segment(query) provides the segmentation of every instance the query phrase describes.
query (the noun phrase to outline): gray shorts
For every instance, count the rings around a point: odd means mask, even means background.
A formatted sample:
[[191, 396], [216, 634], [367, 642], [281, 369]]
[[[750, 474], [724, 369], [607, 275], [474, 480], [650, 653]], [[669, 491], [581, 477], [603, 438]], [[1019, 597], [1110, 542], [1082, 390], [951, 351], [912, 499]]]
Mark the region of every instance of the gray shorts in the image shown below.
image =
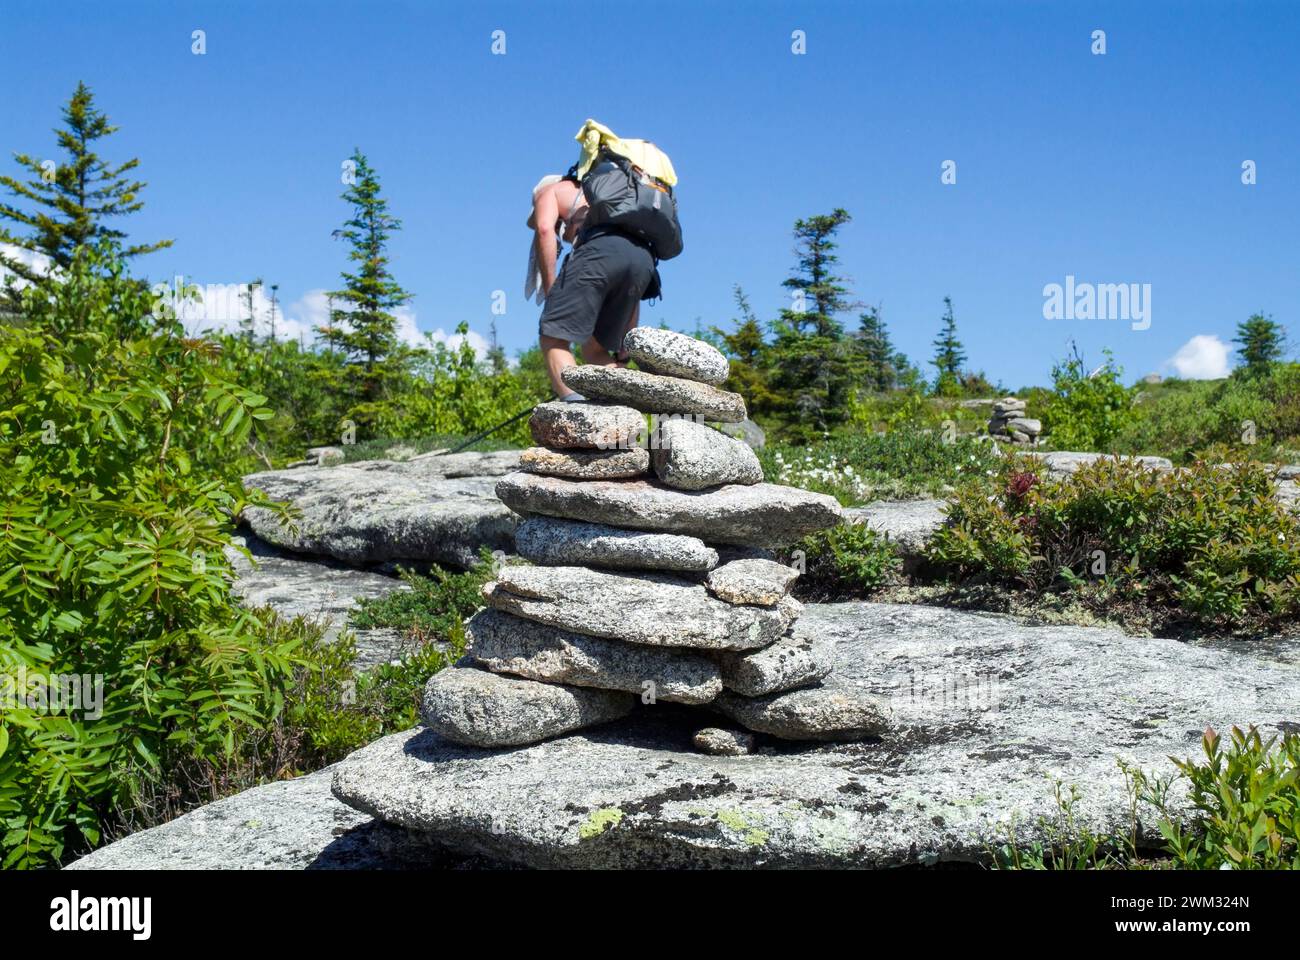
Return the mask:
[[582, 343], [592, 336], [611, 354], [619, 351], [634, 310], [653, 275], [655, 261], [647, 248], [618, 233], [604, 233], [585, 239], [566, 257], [556, 281], [546, 299], [539, 323], [540, 334], [574, 343]]

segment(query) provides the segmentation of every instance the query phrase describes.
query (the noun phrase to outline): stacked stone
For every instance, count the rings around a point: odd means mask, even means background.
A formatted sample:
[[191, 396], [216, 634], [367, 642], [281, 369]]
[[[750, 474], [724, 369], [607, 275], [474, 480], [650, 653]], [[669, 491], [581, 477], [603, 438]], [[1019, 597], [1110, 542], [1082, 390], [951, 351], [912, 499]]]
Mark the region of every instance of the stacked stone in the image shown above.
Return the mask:
[[529, 422], [537, 446], [521, 455], [521, 471], [503, 477], [496, 487], [499, 498], [523, 518], [516, 531], [517, 551], [529, 564], [504, 565], [483, 591], [487, 606], [467, 623], [468, 653], [459, 663], [432, 676], [424, 693], [423, 720], [446, 740], [481, 747], [520, 746], [628, 715], [639, 703], [672, 702], [702, 708], [696, 748], [717, 753], [747, 753], [754, 739], [744, 731], [717, 728], [717, 713], [744, 729], [793, 740], [853, 740], [881, 734], [888, 721], [888, 707], [878, 699], [832, 678], [832, 644], [799, 632], [796, 622], [803, 606], [788, 594], [798, 572], [771, 559], [768, 551], [844, 520], [833, 497], [763, 482], [759, 461], [749, 446], [705, 424], [745, 420], [744, 398], [717, 388], [728, 377], [728, 361], [709, 344], [669, 331], [641, 328], [629, 332], [625, 345], [640, 369], [580, 366], [564, 372], [565, 382], [593, 402], [541, 404]]
[[1043, 426], [1039, 420], [1027, 418], [1025, 401], [1009, 395], [995, 402], [993, 408], [993, 415], [988, 424], [988, 433], [997, 440], [1026, 445], [1036, 445]]

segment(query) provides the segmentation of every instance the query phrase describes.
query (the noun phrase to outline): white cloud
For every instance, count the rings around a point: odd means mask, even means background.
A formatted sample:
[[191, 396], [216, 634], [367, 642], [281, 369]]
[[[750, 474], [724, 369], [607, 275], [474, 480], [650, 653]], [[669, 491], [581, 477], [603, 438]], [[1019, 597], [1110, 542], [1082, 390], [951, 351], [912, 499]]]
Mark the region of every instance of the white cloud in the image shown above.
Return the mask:
[[315, 339], [315, 327], [324, 326], [329, 322], [329, 298], [325, 289], [317, 288], [308, 291], [287, 308], [287, 313], [306, 329], [308, 342]]
[[[153, 289], [156, 297], [164, 298], [173, 305], [187, 332], [192, 335], [205, 331], [237, 333], [250, 314], [249, 292], [252, 294], [251, 308], [255, 335], [262, 337], [270, 336], [273, 327], [277, 340], [300, 340], [307, 344], [315, 340], [313, 302], [309, 299], [315, 291], [310, 292], [294, 304], [288, 311], [277, 296], [273, 319], [271, 293], [266, 286], [250, 287], [246, 284], [198, 284], [188, 278], [184, 281], [173, 280], [170, 284], [156, 284]], [[177, 295], [177, 288], [187, 283], [199, 286], [200, 297], [184, 300]], [[322, 319], [326, 310], [322, 307], [320, 311]]]
[[[277, 336], [282, 338], [290, 336], [296, 338], [301, 331], [306, 343], [312, 343], [317, 339], [315, 328], [326, 325], [329, 320], [330, 303], [327, 291], [321, 287], [308, 291], [286, 308], [281, 304], [276, 324]], [[467, 339], [479, 360], [486, 357], [490, 346], [486, 338], [471, 330], [466, 338], [441, 328], [428, 333], [419, 329], [416, 311], [404, 304], [393, 311], [396, 321], [396, 334], [399, 341], [411, 347], [428, 347], [433, 343], [442, 343], [452, 350], [458, 349], [463, 339]], [[258, 333], [263, 335], [267, 334], [265, 313], [269, 311], [269, 297], [259, 301], [260, 307]]]
[[[10, 244], [0, 244], [0, 252], [12, 259], [42, 274], [48, 272], [51, 260], [44, 255]], [[0, 264], [0, 285], [4, 284], [2, 279], [13, 274]], [[16, 279], [15, 286], [20, 288], [26, 285], [26, 281]]]
[[1229, 358], [1231, 350], [1220, 338], [1214, 335], [1195, 335], [1177, 351], [1166, 363], [1166, 367], [1171, 367], [1180, 378], [1198, 380], [1219, 379], [1228, 376], [1230, 369]]
[[425, 347], [429, 346], [424, 334], [418, 329], [415, 312], [407, 306], [400, 306], [393, 311], [396, 319], [396, 335], [399, 341], [411, 347]]
[[[157, 283], [152, 288], [156, 302], [171, 305], [189, 335], [196, 335], [204, 331], [238, 333], [249, 316], [249, 286], [243, 283], [219, 284], [200, 283], [190, 276]], [[312, 345], [319, 339], [315, 329], [329, 323], [330, 301], [325, 288], [313, 288], [291, 303], [277, 297], [274, 313], [274, 329], [277, 340], [299, 340], [305, 345]], [[416, 312], [407, 305], [393, 311], [397, 321], [397, 338], [411, 347], [429, 347], [434, 343], [442, 343], [452, 350], [458, 349], [463, 340], [467, 340], [479, 359], [486, 358], [490, 345], [486, 338], [471, 330], [466, 337], [440, 328], [428, 333], [419, 329]], [[272, 329], [272, 303], [269, 287], [262, 285], [251, 288], [254, 331], [258, 337], [269, 337]], [[48, 258], [11, 245], [0, 245], [0, 250], [17, 260], [43, 270], [48, 268]], [[176, 291], [188, 285], [198, 287], [198, 297], [186, 298]], [[0, 266], [0, 279], [7, 273]]]
[[463, 340], [467, 340], [479, 360], [486, 358], [491, 345], [488, 340], [473, 330], [468, 331], [467, 338], [455, 333], [448, 335], [443, 328], [439, 328], [431, 333], [421, 335], [427, 336], [430, 341], [443, 343], [451, 350], [458, 350]]

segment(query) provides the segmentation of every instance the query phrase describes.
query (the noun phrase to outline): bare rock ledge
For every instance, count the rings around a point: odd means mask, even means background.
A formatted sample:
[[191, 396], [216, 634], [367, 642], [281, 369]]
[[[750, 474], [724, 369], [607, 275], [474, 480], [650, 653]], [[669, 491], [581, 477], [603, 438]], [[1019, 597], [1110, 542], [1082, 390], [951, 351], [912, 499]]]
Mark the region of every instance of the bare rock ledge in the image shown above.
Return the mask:
[[[751, 756], [721, 757], [698, 753], [691, 740], [701, 726], [699, 708], [639, 705], [633, 717], [507, 754], [457, 747], [424, 730], [393, 735], [364, 748], [338, 765], [334, 793], [362, 811], [435, 838], [452, 850], [537, 867], [879, 867], [953, 860], [982, 862], [1011, 835], [1019, 844], [1046, 840], [1041, 823], [1055, 821], [1054, 777], [1081, 789], [1074, 813], [1080, 827], [1099, 833], [1130, 830], [1128, 796], [1118, 757], [1164, 774], [1174, 771], [1168, 757], [1194, 757], [1204, 729], [1256, 723], [1266, 737], [1300, 723], [1300, 647], [1296, 641], [1207, 647], [1092, 628], [1023, 626], [1010, 618], [922, 606], [848, 603], [810, 606], [800, 624], [834, 641], [836, 681], [889, 701], [895, 726], [881, 741], [798, 746], [760, 738]], [[1144, 831], [1157, 835], [1148, 813], [1138, 809]], [[1175, 789], [1171, 805], [1185, 810], [1186, 795]]]
[[[1011, 834], [1020, 844], [1046, 840], [1038, 818], [1055, 819], [1052, 778], [1080, 787], [1078, 824], [1095, 832], [1128, 831], [1128, 797], [1117, 757], [1165, 774], [1174, 772], [1168, 757], [1196, 757], [1203, 729], [1255, 724], [1265, 737], [1300, 726], [1300, 643], [1293, 639], [1204, 644], [1136, 637], [1096, 628], [1026, 627], [1009, 618], [938, 608], [865, 603], [810, 605], [798, 624], [834, 645], [836, 678], [890, 700], [895, 730], [878, 742], [795, 745], [753, 734], [753, 756], [708, 756], [691, 743], [702, 726], [700, 709], [661, 703], [582, 733], [507, 752], [457, 746], [422, 728], [381, 739], [334, 767], [300, 779], [257, 787], [107, 845], [73, 865], [79, 869], [299, 869], [512, 864], [567, 867], [880, 867], [951, 860], [982, 861]], [[1140, 809], [1143, 829], [1155, 835], [1148, 815]]]

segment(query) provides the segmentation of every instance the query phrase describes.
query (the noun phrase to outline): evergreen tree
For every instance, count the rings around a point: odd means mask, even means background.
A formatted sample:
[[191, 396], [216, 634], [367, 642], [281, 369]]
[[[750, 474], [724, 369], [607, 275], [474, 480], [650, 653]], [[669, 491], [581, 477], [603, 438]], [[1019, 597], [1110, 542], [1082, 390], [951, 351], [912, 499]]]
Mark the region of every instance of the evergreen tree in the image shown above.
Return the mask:
[[780, 397], [772, 392], [769, 382], [768, 354], [769, 346], [765, 340], [762, 327], [741, 287], [737, 284], [732, 290], [740, 316], [736, 319], [734, 332], [726, 333], [715, 328], [713, 332], [721, 341], [721, 348], [731, 361], [729, 377], [725, 384], [725, 389], [741, 394], [745, 399], [748, 412], [752, 419], [770, 416], [780, 407]]
[[[135, 158], [115, 166], [107, 162], [96, 151], [97, 142], [118, 130], [95, 106], [92, 91], [81, 82], [63, 110], [64, 127], [56, 130], [58, 144], [64, 155], [61, 163], [17, 153], [14, 159], [32, 175], [26, 181], [0, 174], [0, 182], [16, 200], [31, 206], [27, 209], [0, 202], [0, 241], [45, 258], [57, 269], [68, 270], [78, 249], [100, 240], [120, 241], [126, 234], [106, 222], [141, 209], [140, 194], [146, 184], [128, 176], [140, 163]], [[25, 281], [40, 284], [44, 273], [16, 257], [0, 253], [0, 266]], [[171, 246], [170, 239], [154, 243], [122, 246], [120, 257], [129, 258]], [[19, 230], [14, 233], [5, 222]]]
[[851, 216], [841, 208], [836, 208], [831, 214], [814, 216], [796, 221], [794, 230], [798, 260], [796, 274], [782, 282], [785, 288], [798, 292], [794, 302], [800, 309], [782, 310], [782, 319], [799, 334], [810, 333], [823, 337], [838, 338], [842, 330], [834, 315], [849, 307], [845, 297], [848, 291], [842, 284], [843, 278], [831, 273], [839, 259], [834, 250], [838, 247], [833, 238], [840, 227], [851, 221]]
[[1232, 341], [1240, 345], [1238, 353], [1244, 364], [1244, 375], [1251, 377], [1267, 374], [1283, 356], [1286, 348], [1286, 338], [1283, 328], [1269, 317], [1258, 312], [1237, 326], [1237, 335]]
[[499, 344], [496, 324], [493, 320], [490, 325], [490, 344], [487, 356], [488, 364], [494, 374], [502, 374], [508, 371], [508, 360], [504, 349]]
[[248, 315], [239, 321], [240, 333], [251, 347], [256, 342], [255, 323], [255, 297], [257, 289], [262, 286], [263, 280], [259, 278], [247, 284], [242, 297]]
[[276, 314], [278, 303], [278, 291], [279, 285], [272, 283], [271, 290], [269, 317], [269, 338], [273, 345], [276, 341]]
[[851, 306], [843, 278], [834, 274], [837, 261], [835, 233], [852, 218], [845, 210], [837, 208], [830, 214], [795, 221], [797, 263], [795, 274], [784, 281], [782, 286], [797, 293], [791, 308], [781, 310], [779, 319], [772, 324], [774, 340], [768, 353], [771, 372], [770, 385], [775, 396], [779, 397], [783, 436], [794, 441], [807, 441], [830, 430], [846, 419], [851, 392], [855, 384], [855, 356], [836, 314]]
[[762, 355], [766, 345], [760, 324], [742, 287], [738, 284], [733, 287], [733, 297], [740, 313], [735, 332], [731, 334], [726, 334], [716, 331], [722, 339], [732, 357], [745, 365], [756, 369], [762, 365]]
[[[352, 155], [356, 177], [341, 196], [352, 208], [350, 218], [333, 235], [350, 243], [348, 258], [355, 266], [355, 272], [342, 271], [343, 288], [327, 294], [331, 298], [330, 323], [317, 329], [327, 348], [342, 354], [345, 360], [343, 383], [337, 384], [352, 404], [373, 405], [389, 397], [393, 386], [406, 375], [408, 355], [396, 336], [396, 318], [391, 311], [410, 301], [411, 297], [390, 275], [387, 245], [390, 236], [402, 223], [388, 212], [388, 201], [381, 196], [378, 176], [359, 149]], [[373, 422], [376, 418], [363, 409], [356, 412], [358, 420]]]
[[872, 307], [859, 316], [859, 328], [855, 336], [855, 347], [863, 359], [862, 382], [867, 389], [877, 392], [884, 392], [897, 386], [908, 363], [905, 356], [894, 350], [882, 316], [878, 307]]
[[935, 392], [943, 396], [958, 391], [962, 369], [967, 359], [963, 345], [957, 337], [951, 297], [944, 297], [945, 309], [943, 320], [944, 325], [940, 334], [933, 343], [936, 353], [931, 363], [936, 367], [938, 372], [935, 385]]

